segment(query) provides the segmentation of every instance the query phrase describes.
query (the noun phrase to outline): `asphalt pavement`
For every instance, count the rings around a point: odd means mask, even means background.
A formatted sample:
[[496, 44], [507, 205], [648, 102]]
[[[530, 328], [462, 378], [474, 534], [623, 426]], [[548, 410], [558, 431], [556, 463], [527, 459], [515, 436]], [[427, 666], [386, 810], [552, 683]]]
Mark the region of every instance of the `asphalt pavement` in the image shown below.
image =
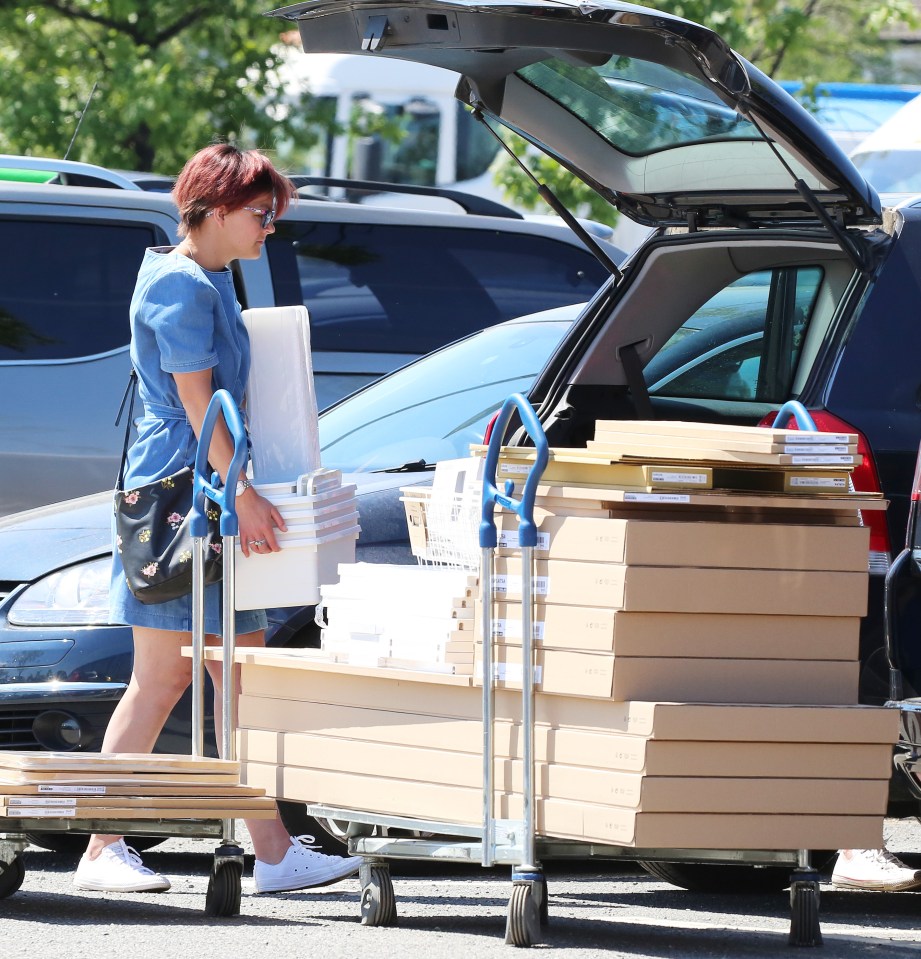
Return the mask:
[[[269, 896], [254, 896], [245, 877], [240, 917], [209, 919], [203, 913], [214, 840], [170, 840], [144, 854], [149, 866], [174, 878], [173, 890], [164, 894], [103, 895], [75, 890], [70, 882], [77, 858], [31, 848], [24, 853], [26, 875], [21, 890], [0, 902], [0, 954], [6, 959], [114, 959], [129, 955], [203, 959], [234, 957], [385, 959], [403, 955], [436, 959], [514, 955], [503, 941], [510, 886], [508, 869], [486, 870], [432, 862], [395, 864], [393, 882], [399, 918], [395, 928], [372, 928], [359, 924], [359, 885], [354, 877], [325, 889]], [[540, 948], [571, 959], [688, 957], [710, 959], [803, 955], [786, 944], [790, 921], [789, 895], [725, 896], [695, 894], [651, 878], [629, 862], [609, 863], [590, 861], [582, 865], [548, 864], [549, 919]], [[863, 959], [874, 956], [897, 959], [921, 956], [921, 893], [880, 894], [835, 890], [823, 883], [820, 910], [825, 946], [815, 951], [816, 959]], [[921, 867], [921, 828], [915, 820], [890, 824], [890, 847]], [[244, 877], [251, 875], [250, 855]]]

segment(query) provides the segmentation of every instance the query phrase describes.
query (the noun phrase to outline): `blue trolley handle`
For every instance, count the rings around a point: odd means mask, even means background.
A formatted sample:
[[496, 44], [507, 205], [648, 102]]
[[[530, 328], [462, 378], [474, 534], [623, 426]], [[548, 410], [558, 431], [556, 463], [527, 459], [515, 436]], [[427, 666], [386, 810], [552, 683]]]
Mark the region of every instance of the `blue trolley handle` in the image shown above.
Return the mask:
[[[204, 418], [195, 459], [194, 470], [193, 504], [191, 513], [190, 532], [193, 537], [204, 537], [207, 533], [207, 521], [204, 502], [205, 494], [221, 508], [220, 529], [222, 536], [237, 536], [239, 528], [235, 507], [236, 483], [234, 479], [242, 472], [248, 447], [246, 433], [241, 414], [230, 393], [224, 389], [219, 389], [213, 394]], [[221, 411], [234, 444], [234, 454], [228, 470], [226, 485], [218, 487], [219, 478], [216, 472], [209, 479], [205, 474], [208, 467], [207, 459], [216, 420]]]
[[794, 418], [800, 430], [813, 432], [817, 431], [817, 427], [813, 419], [804, 406], [799, 401], [789, 400], [783, 404], [775, 417], [772, 428], [784, 428], [790, 417]]
[[[484, 469], [481, 520], [479, 531], [479, 542], [482, 549], [495, 548], [498, 542], [497, 529], [494, 519], [494, 507], [497, 502], [505, 508], [516, 513], [519, 523], [519, 545], [523, 547], [534, 547], [537, 543], [537, 529], [534, 522], [533, 511], [538, 483], [549, 459], [548, 443], [539, 419], [528, 401], [520, 394], [515, 393], [506, 399], [495, 421], [488, 446]], [[536, 450], [536, 459], [526, 478], [520, 500], [513, 499], [514, 483], [510, 480], [506, 481], [504, 494], [496, 486], [497, 467], [505, 432], [516, 407], [520, 414], [523, 425], [534, 442]]]

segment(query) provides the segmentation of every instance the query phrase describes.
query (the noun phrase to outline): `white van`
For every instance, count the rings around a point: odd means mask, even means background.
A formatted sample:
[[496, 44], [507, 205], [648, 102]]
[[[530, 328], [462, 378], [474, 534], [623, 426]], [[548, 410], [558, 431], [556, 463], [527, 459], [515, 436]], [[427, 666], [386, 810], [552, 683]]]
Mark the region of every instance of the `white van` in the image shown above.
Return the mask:
[[849, 157], [854, 164], [879, 193], [921, 193], [921, 94], [907, 103], [856, 147]]

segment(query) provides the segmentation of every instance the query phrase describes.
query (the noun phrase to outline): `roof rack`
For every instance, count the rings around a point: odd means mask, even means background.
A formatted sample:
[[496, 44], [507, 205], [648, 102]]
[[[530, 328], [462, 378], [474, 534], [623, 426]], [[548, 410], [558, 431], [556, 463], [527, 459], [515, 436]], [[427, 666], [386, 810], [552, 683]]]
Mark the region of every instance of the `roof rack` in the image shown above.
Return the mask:
[[124, 175], [97, 165], [68, 160], [14, 155], [0, 154], [0, 180], [20, 180], [30, 182], [80, 186], [106, 187], [133, 190], [141, 190], [140, 186]]
[[468, 214], [476, 215], [497, 216], [520, 219], [524, 218], [521, 213], [496, 201], [458, 190], [440, 187], [390, 183], [386, 182], [325, 177], [299, 174], [292, 174], [287, 177], [295, 184], [299, 193], [307, 198], [323, 198], [307, 192], [301, 193], [302, 189], [312, 186], [341, 188], [350, 193], [396, 193], [445, 198], [455, 203]]

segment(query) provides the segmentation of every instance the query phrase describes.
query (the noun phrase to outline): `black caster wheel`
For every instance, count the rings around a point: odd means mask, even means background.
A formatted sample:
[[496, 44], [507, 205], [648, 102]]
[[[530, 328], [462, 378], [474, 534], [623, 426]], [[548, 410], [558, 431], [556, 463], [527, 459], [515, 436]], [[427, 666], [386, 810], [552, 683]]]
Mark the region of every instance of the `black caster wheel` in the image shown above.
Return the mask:
[[817, 880], [808, 880], [798, 879], [791, 884], [790, 894], [791, 908], [791, 925], [788, 943], [792, 946], [809, 947], [822, 945], [823, 941], [819, 921], [819, 884]]
[[21, 886], [25, 877], [25, 867], [21, 856], [16, 856], [9, 864], [0, 860], [0, 899], [13, 895]]
[[541, 902], [542, 893], [545, 893], [545, 884], [541, 881], [515, 881], [513, 885], [512, 894], [509, 901], [505, 943], [520, 947], [529, 947], [539, 941], [542, 923], [541, 918], [542, 907]]
[[216, 857], [210, 878], [206, 895], [205, 914], [210, 917], [229, 917], [239, 915], [242, 889], [242, 874], [243, 866], [242, 859]]
[[397, 921], [397, 912], [393, 887], [389, 869], [386, 865], [373, 865], [367, 867], [363, 866], [360, 873], [361, 886], [360, 911], [362, 924], [370, 926], [394, 926]]

